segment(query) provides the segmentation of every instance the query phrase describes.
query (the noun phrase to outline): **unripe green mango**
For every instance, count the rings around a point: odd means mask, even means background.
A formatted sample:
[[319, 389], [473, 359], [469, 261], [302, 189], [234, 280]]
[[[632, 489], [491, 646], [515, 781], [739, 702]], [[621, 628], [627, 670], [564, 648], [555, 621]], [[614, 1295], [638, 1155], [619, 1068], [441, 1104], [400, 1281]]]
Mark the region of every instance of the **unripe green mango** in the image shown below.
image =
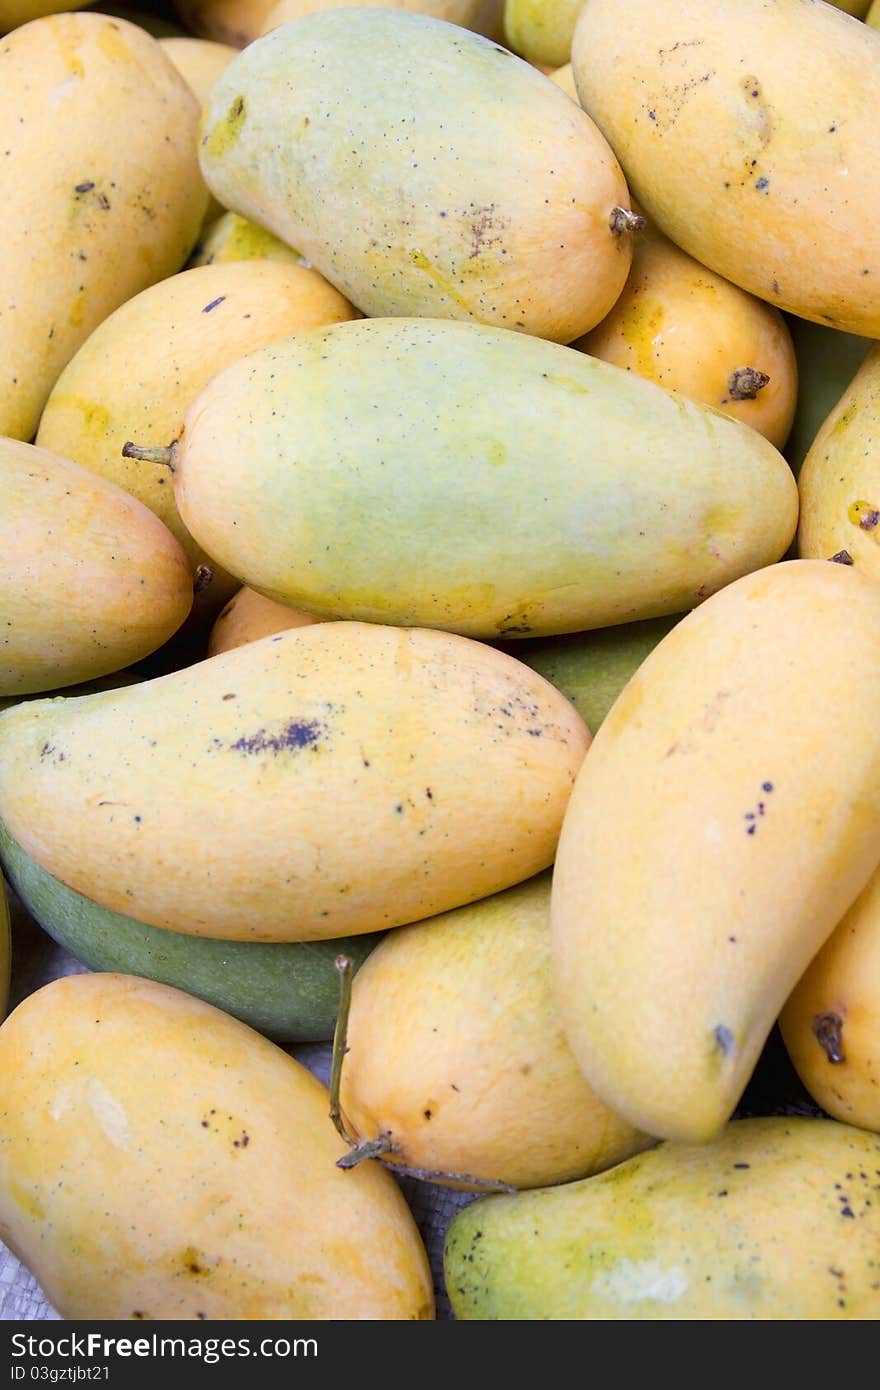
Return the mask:
[[795, 532], [797, 485], [783, 457], [756, 431], [619, 368], [530, 335], [450, 320], [384, 318], [356, 320], [297, 334], [254, 352], [215, 375], [190, 405], [173, 459], [175, 496], [183, 523], [213, 559], [265, 596], [318, 615], [408, 626], [442, 627], [481, 639], [571, 632], [683, 611], [741, 574], [781, 557]]
[[461, 1320], [875, 1320], [880, 1314], [877, 1251], [880, 1237], [880, 1137], [827, 1118], [772, 1116], [734, 1120], [713, 1142], [691, 1145], [667, 1142], [588, 1179], [534, 1191], [481, 1197], [457, 1212], [448, 1227], [444, 1253], [445, 1281], [454, 1315]]
[[208, 186], [223, 206], [263, 225], [300, 252], [366, 316], [405, 315], [473, 320], [568, 343], [604, 318], [623, 286], [632, 260], [628, 192], [616, 156], [591, 119], [540, 71], [482, 35], [428, 15], [361, 6], [313, 13], [275, 28], [244, 48], [214, 84], [204, 118], [200, 160]]
[[[375, 934], [330, 941], [302, 943], [268, 943], [213, 940], [156, 928], [106, 909], [63, 885], [25, 853], [0, 821], [0, 864], [25, 908], [50, 937], [83, 964], [95, 971], [115, 971], [148, 978], [183, 990], [226, 1011], [279, 1043], [320, 1042], [331, 1040], [338, 1010], [339, 978], [334, 962], [339, 951], [348, 955], [356, 972], [380, 938]], [[4, 950], [0, 902], [0, 985], [3, 976]]]
[[850, 384], [872, 345], [872, 340], [790, 315], [787, 319], [795, 351], [798, 381], [797, 402], [791, 429], [783, 452], [797, 478], [805, 457], [824, 423]]

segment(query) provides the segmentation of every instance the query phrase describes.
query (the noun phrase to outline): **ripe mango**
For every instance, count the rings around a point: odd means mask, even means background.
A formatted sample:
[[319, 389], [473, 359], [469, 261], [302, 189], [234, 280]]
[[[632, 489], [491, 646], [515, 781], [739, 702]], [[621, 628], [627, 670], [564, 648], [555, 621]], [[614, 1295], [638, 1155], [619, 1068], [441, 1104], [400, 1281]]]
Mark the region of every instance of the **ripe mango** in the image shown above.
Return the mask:
[[0, 1237], [36, 1278], [50, 1303], [64, 1318], [78, 1320], [190, 1320], [432, 1319], [434, 1300], [427, 1255], [412, 1214], [393, 1176], [375, 1162], [346, 1173], [335, 1164], [346, 1148], [330, 1121], [327, 1089], [311, 1072], [273, 1043], [227, 1014], [178, 990], [124, 974], [96, 973], [59, 978], [28, 996], [0, 1025]]
[[573, 33], [585, 0], [504, 0], [503, 13], [503, 28], [504, 42], [515, 52], [536, 65], [557, 68], [570, 61]]
[[361, 1140], [387, 1139], [389, 1161], [455, 1179], [458, 1187], [478, 1186], [478, 1180], [530, 1187], [566, 1181], [609, 1167], [654, 1142], [611, 1112], [590, 1090], [564, 1038], [553, 1001], [550, 971], [550, 872], [546, 871], [527, 882], [436, 917], [388, 933], [353, 979], [340, 1088], [341, 1109], [349, 1135]]
[[200, 157], [206, 182], [223, 206], [259, 223], [299, 251], [366, 315], [465, 319], [567, 343], [587, 331], [607, 313], [624, 284], [632, 258], [627, 186], [613, 152], [590, 118], [534, 67], [482, 36], [428, 15], [360, 6], [314, 13], [280, 26], [246, 46], [215, 83], [204, 121]]
[[266, 598], [247, 587], [242, 587], [236, 592], [216, 618], [209, 632], [206, 655], [216, 655], [267, 635], [310, 624], [320, 620], [300, 611]]
[[810, 320], [869, 337], [880, 338], [880, 221], [876, 172], [880, 158], [880, 39], [868, 26], [828, 4], [791, 0], [665, 0], [589, 0], [581, 12], [572, 42], [572, 66], [580, 100], [615, 150], [634, 198], [673, 241], [701, 263], [768, 303]]
[[[369, 7], [406, 11], [429, 15], [474, 31], [492, 39], [501, 39], [503, 0], [366, 0]], [[361, 7], [365, 0], [275, 0], [258, 32], [265, 33], [293, 19], [328, 9]]]
[[95, 327], [125, 300], [182, 268], [195, 242], [208, 199], [197, 161], [198, 101], [154, 37], [137, 25], [99, 13], [71, 12], [36, 19], [9, 34], [0, 53], [0, 127], [5, 131], [0, 176], [5, 235], [0, 277], [0, 434], [31, 441], [46, 398], [62, 369]]
[[473, 637], [496, 638], [578, 631], [685, 610], [744, 572], [780, 558], [795, 533], [797, 486], [781, 454], [754, 430], [610, 364], [530, 335], [450, 320], [383, 318], [359, 320], [301, 333], [250, 354], [214, 376], [187, 411], [179, 444], [171, 454], [175, 497], [184, 524], [206, 552], [251, 589], [315, 615], [403, 625], [444, 627]]
[[312, 624], [277, 634], [125, 689], [74, 699], [30, 701], [0, 714], [0, 816], [19, 845], [56, 879], [101, 905], [155, 926], [213, 938], [272, 941], [326, 940], [400, 925], [488, 895], [543, 870], [552, 862], [564, 808], [591, 737], [580, 715], [556, 689], [526, 665], [484, 644], [443, 632], [341, 622]]
[[[204, 109], [213, 84], [238, 51], [237, 47], [189, 35], [177, 34], [158, 38], [160, 45], [179, 71], [199, 102], [200, 108]], [[208, 196], [201, 229], [202, 234], [225, 210], [212, 196]]]
[[191, 574], [182, 548], [169, 529], [150, 509], [118, 485], [47, 449], [12, 439], [0, 439], [0, 697], [46, 692], [117, 671], [157, 650], [178, 630], [191, 610], [193, 595]]
[[455, 1318], [467, 1320], [875, 1320], [880, 1314], [876, 1251], [880, 1237], [880, 1138], [859, 1129], [824, 1118], [774, 1116], [734, 1120], [714, 1141], [693, 1145], [667, 1142], [585, 1180], [538, 1191], [481, 1197], [456, 1213], [448, 1227], [444, 1255], [445, 1280]]
[[0, 1019], [4, 1018], [8, 1009], [11, 968], [11, 935], [10, 916], [5, 884], [2, 873], [0, 876]]
[[594, 1090], [618, 1113], [657, 1137], [702, 1143], [718, 1135], [739, 1102], [775, 1021], [794, 984], [867, 882], [880, 857], [880, 584], [853, 567], [817, 560], [788, 560], [738, 579], [681, 619], [644, 660], [599, 728], [567, 805], [554, 868], [552, 907], [554, 986], [566, 1036]]

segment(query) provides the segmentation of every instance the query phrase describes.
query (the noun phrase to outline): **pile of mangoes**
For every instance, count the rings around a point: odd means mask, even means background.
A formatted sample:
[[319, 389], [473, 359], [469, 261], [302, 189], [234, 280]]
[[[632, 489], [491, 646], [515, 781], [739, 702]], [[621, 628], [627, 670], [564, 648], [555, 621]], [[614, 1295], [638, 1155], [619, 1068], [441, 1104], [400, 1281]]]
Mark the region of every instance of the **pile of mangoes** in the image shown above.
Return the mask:
[[[8, 229], [0, 288], [0, 861], [13, 901], [86, 968], [9, 1002], [9, 914], [0, 877], [0, 1234], [65, 1319], [435, 1319], [439, 1284], [401, 1177], [468, 1195], [447, 1230], [441, 1284], [456, 1319], [861, 1319], [880, 1315], [880, 5], [813, 0], [385, 0], [182, 0], [161, 13], [0, 0], [0, 185]], [[804, 1111], [747, 1114], [743, 1102], [775, 1035], [810, 1103]], [[297, 1042], [333, 1043], [329, 1085], [292, 1055]]]

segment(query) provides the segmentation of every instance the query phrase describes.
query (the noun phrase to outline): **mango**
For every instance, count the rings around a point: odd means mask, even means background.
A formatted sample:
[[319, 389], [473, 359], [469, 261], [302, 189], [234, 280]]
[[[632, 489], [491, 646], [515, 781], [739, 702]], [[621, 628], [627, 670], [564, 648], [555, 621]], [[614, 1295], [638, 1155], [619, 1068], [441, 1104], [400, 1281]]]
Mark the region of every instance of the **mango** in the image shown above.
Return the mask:
[[74, 11], [83, 7], [77, 0], [0, 0], [0, 34], [4, 34], [32, 20], [63, 11]]
[[711, 270], [778, 308], [844, 331], [880, 338], [880, 222], [876, 173], [880, 152], [880, 40], [868, 26], [828, 4], [789, 0], [742, 0], [733, 6], [726, 0], [589, 0], [582, 10], [572, 42], [572, 67], [581, 103], [615, 150], [633, 195], [671, 240]]
[[275, 0], [173, 0], [173, 9], [184, 30], [188, 35], [222, 43], [241, 49], [258, 36], [263, 23]]
[[287, 261], [310, 268], [309, 262], [294, 249], [258, 225], [235, 213], [225, 212], [209, 226], [205, 228], [190, 258], [189, 267], [233, 260], [268, 259]]
[[[158, 38], [160, 45], [171, 60], [195, 95], [202, 109], [205, 107], [211, 87], [238, 51], [234, 46], [183, 34], [174, 34]], [[223, 214], [224, 209], [212, 196], [208, 195], [201, 229], [202, 233]]]
[[552, 996], [550, 966], [550, 870], [527, 882], [433, 918], [388, 933], [354, 977], [340, 1085], [341, 1110], [349, 1135], [361, 1142], [382, 1138], [387, 1145], [386, 1159], [464, 1189], [494, 1182], [521, 1188], [564, 1182], [609, 1167], [654, 1142], [614, 1115], [591, 1091], [564, 1039]]
[[572, 40], [576, 23], [586, 0], [503, 0], [503, 39], [510, 48], [533, 64], [558, 68], [570, 61]]
[[820, 428], [803, 461], [798, 478], [800, 501], [797, 541], [798, 554], [805, 557], [830, 556], [844, 550], [853, 564], [875, 578], [880, 578], [880, 516], [876, 461], [880, 440], [880, 343], [871, 347], [855, 375]]
[[[504, 0], [366, 0], [368, 7], [407, 11], [429, 15], [474, 31], [492, 39], [502, 39], [502, 14]], [[328, 9], [361, 7], [365, 0], [276, 0], [267, 14], [259, 32], [264, 33], [294, 19]]]
[[337, 954], [344, 951], [356, 972], [381, 937], [376, 934], [311, 943], [272, 943], [220, 941], [159, 929], [106, 909], [64, 886], [25, 853], [0, 821], [0, 863], [23, 906], [51, 939], [89, 969], [137, 975], [179, 988], [224, 1010], [279, 1043], [325, 1042], [332, 1038], [338, 1010], [339, 978], [334, 962]]
[[310, 615], [265, 597], [246, 587], [242, 587], [232, 597], [215, 619], [208, 636], [207, 655], [213, 656], [268, 635], [320, 621]]
[[703, 1144], [663, 1143], [600, 1174], [569, 1184], [531, 1192], [480, 1197], [455, 1214], [446, 1233], [443, 1270], [455, 1318], [468, 1320], [874, 1320], [880, 1313], [876, 1252], [880, 1229], [880, 1138], [828, 1118], [770, 1116], [733, 1120], [715, 1140]]
[[208, 198], [197, 160], [198, 101], [156, 39], [134, 23], [97, 13], [81, 12], [46, 16], [19, 27], [5, 40], [0, 58], [0, 125], [4, 130], [4, 157], [0, 163], [0, 196], [4, 209], [5, 242], [0, 273], [0, 435], [32, 441], [45, 400], [65, 365], [97, 325], [139, 291], [181, 269], [196, 240]]
[[825, 1112], [837, 1119], [876, 1132], [880, 1131], [880, 1089], [877, 1076], [880, 1069], [880, 873], [876, 872], [796, 983], [779, 1016], [780, 1033], [789, 1058], [808, 1093]]
[[872, 345], [872, 340], [788, 315], [787, 320], [796, 356], [798, 387], [796, 407], [791, 429], [783, 451], [797, 478], [805, 457], [823, 424], [849, 385]]
[[798, 488], [781, 454], [751, 428], [583, 353], [524, 334], [449, 320], [384, 318], [353, 321], [297, 334], [252, 353], [215, 375], [186, 411], [179, 441], [167, 455], [180, 517], [207, 554], [253, 590], [319, 617], [445, 628], [481, 639], [549, 635], [681, 612], [734, 578], [782, 556], [795, 532]]
[[707, 269], [668, 239], [649, 221], [633, 240], [633, 264], [624, 289], [609, 314], [592, 331], [572, 346], [714, 407], [764, 434], [780, 450], [785, 445], [793, 420], [797, 398], [797, 363], [791, 335], [781, 312]]
[[196, 618], [214, 616], [241, 583], [195, 541], [179, 515], [167, 469], [147, 462], [134, 463], [123, 456], [123, 447], [133, 434], [143, 443], [164, 445], [180, 431], [184, 410], [219, 369], [258, 347], [302, 329], [355, 317], [357, 311], [314, 270], [275, 261], [249, 261], [187, 269], [145, 290], [122, 305], [93, 331], [60, 375], [48, 397], [39, 422], [37, 444], [51, 450], [63, 450], [83, 466], [125, 488], [158, 515], [184, 548], [194, 577], [200, 565], [208, 565], [212, 578], [196, 599]]
[[[482, 36], [427, 15], [360, 6], [305, 15], [265, 34], [242, 50], [214, 85], [203, 125], [200, 161], [207, 184], [223, 206], [259, 223], [299, 251], [364, 314], [463, 319], [566, 343], [586, 332], [609, 311], [625, 281], [632, 256], [627, 187], [614, 153], [591, 119], [535, 68]], [[339, 229], [355, 226], [358, 235], [346, 236]]]
[[880, 30], [880, 0], [873, 0], [865, 15], [865, 20], [866, 24], [873, 28]]
[[596, 1094], [635, 1126], [664, 1139], [703, 1143], [720, 1134], [742, 1095], [779, 1013], [799, 977], [867, 882], [880, 856], [880, 584], [853, 567], [816, 560], [787, 560], [742, 577], [682, 618], [643, 661], [598, 729], [566, 808], [555, 861], [551, 904], [554, 987], [566, 1037]]
[[45, 692], [115, 672], [155, 651], [176, 632], [189, 614], [193, 599], [192, 578], [181, 546], [161, 520], [122, 487], [47, 449], [10, 439], [0, 439], [0, 615], [0, 697]]
[[335, 1164], [346, 1148], [330, 1120], [327, 1089], [312, 1073], [272, 1042], [223, 1012], [174, 988], [122, 974], [100, 973], [59, 978], [28, 996], [0, 1025], [0, 1237], [30, 1271], [62, 1318], [78, 1320], [432, 1319], [435, 1303], [427, 1255], [414, 1219], [392, 1174], [373, 1162], [346, 1173]]
[[294, 628], [127, 688], [74, 699], [30, 701], [0, 714], [0, 817], [22, 849], [62, 883], [107, 908], [177, 932], [232, 940], [297, 941], [330, 939], [397, 926], [489, 895], [539, 872], [552, 863], [564, 808], [591, 737], [578, 712], [555, 688], [518, 660], [481, 643], [440, 631], [340, 622]]
[[5, 884], [2, 874], [0, 874], [0, 1019], [5, 1017], [8, 1007], [11, 970], [11, 936], [10, 915]]

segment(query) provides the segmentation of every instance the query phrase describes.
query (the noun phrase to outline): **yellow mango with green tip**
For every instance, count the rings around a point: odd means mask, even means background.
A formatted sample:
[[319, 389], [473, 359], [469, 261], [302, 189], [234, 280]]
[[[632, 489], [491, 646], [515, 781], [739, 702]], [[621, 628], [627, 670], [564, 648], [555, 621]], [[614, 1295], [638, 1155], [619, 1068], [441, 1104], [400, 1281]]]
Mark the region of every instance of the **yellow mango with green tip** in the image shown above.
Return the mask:
[[700, 1144], [663, 1143], [600, 1174], [573, 1183], [526, 1193], [480, 1197], [455, 1214], [445, 1235], [444, 1276], [454, 1316], [460, 1320], [875, 1320], [880, 1314], [877, 1251], [880, 1234], [880, 1137], [827, 1118], [769, 1116], [732, 1121], [714, 1141]]
[[831, 5], [800, 0], [665, 0], [589, 0], [580, 14], [572, 45], [572, 63], [579, 99], [615, 150], [633, 195], [668, 237], [699, 262], [770, 304], [816, 322], [870, 337], [880, 337], [880, 211], [876, 174], [880, 153], [880, 39], [867, 25]]
[[79, 12], [47, 16], [20, 27], [7, 37], [0, 53], [0, 126], [4, 131], [4, 157], [0, 162], [0, 196], [4, 209], [4, 253], [0, 267], [0, 434], [31, 441], [45, 400], [67, 362], [98, 324], [133, 295], [182, 268], [196, 240], [208, 198], [197, 160], [198, 101], [156, 39], [134, 23], [97, 13]]
[[179, 443], [169, 456], [177, 505], [186, 528], [217, 562], [261, 594], [318, 616], [450, 629], [481, 639], [570, 632], [682, 611], [739, 575], [783, 555], [796, 526], [797, 486], [781, 454], [753, 429], [621, 369], [530, 335], [449, 320], [382, 318], [358, 320], [297, 334], [248, 355], [213, 377], [187, 410]]
[[876, 461], [880, 444], [880, 343], [871, 347], [851, 381], [822, 424], [801, 465], [798, 482], [800, 500], [797, 539], [798, 553], [804, 557], [827, 557], [844, 550], [855, 566], [876, 579], [880, 579], [880, 488]]
[[294, 249], [257, 224], [235, 213], [225, 212], [210, 226], [205, 229], [190, 259], [189, 267], [237, 260], [266, 259], [281, 260], [309, 267], [309, 262]]
[[110, 1320], [433, 1319], [434, 1299], [427, 1255], [414, 1219], [394, 1178], [375, 1162], [346, 1173], [335, 1162], [346, 1150], [330, 1119], [327, 1087], [285, 1051], [230, 1015], [173, 987], [122, 974], [100, 971], [57, 979], [28, 996], [0, 1025], [0, 1237], [38, 1281], [47, 1299], [63, 1318]]
[[880, 857], [880, 584], [853, 567], [817, 560], [787, 560], [738, 579], [681, 619], [644, 660], [599, 727], [567, 805], [553, 872], [552, 919], [555, 992], [565, 1034], [589, 1082], [604, 1101], [635, 1125], [661, 1138], [704, 1142], [719, 1134], [740, 1100], [783, 1004], [805, 968], [866, 884]]
[[190, 612], [193, 600], [192, 578], [183, 550], [169, 529], [146, 506], [120, 486], [51, 451], [16, 440], [0, 440], [0, 697], [50, 691], [112, 673], [155, 652], [179, 629]]
[[62, 883], [105, 907], [155, 926], [216, 938], [270, 940], [328, 939], [397, 926], [482, 897], [539, 872], [552, 862], [564, 808], [591, 736], [581, 717], [563, 695], [530, 668], [490, 646], [445, 632], [341, 622], [312, 624], [270, 636], [134, 686], [77, 699], [31, 701], [0, 714], [0, 816], [22, 849]]
[[[632, 257], [628, 190], [614, 153], [591, 119], [536, 68], [480, 35], [427, 15], [360, 6], [309, 14], [272, 30], [244, 48], [214, 85], [203, 125], [200, 161], [207, 184], [223, 206], [261, 224], [299, 251], [365, 314], [459, 319], [490, 324], [565, 343], [587, 331], [609, 311], [626, 279]], [[339, 234], [356, 225], [357, 236]]]

